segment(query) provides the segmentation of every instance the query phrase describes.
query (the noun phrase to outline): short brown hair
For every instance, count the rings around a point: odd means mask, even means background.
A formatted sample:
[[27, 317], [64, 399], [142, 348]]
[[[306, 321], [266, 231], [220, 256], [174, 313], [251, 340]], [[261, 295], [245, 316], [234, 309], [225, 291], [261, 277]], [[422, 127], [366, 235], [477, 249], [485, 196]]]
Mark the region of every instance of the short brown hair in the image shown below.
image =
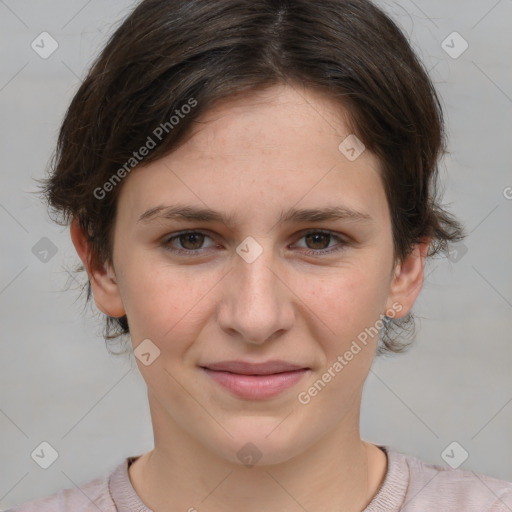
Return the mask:
[[[88, 236], [94, 266], [112, 262], [112, 238], [118, 195], [122, 185], [108, 187], [109, 193], [98, 199], [98, 191], [117, 174], [119, 179], [136, 150], [145, 144], [158, 126], [167, 128], [144, 159], [144, 165], [163, 157], [184, 141], [195, 120], [219, 99], [279, 84], [298, 84], [325, 92], [346, 109], [352, 131], [382, 163], [383, 181], [391, 216], [395, 259], [402, 260], [416, 244], [428, 237], [430, 241], [428, 257], [447, 249], [448, 242], [461, 240], [464, 235], [462, 225], [439, 204], [437, 194], [438, 160], [446, 150], [442, 108], [431, 80], [400, 29], [383, 11], [367, 0], [145, 0], [141, 1], [113, 34], [92, 66], [69, 106], [61, 127], [48, 178], [43, 181], [42, 191], [51, 209], [60, 215], [54, 221], [66, 225], [75, 218]], [[411, 333], [414, 318], [410, 314], [401, 319], [386, 318], [377, 353], [404, 351], [406, 345], [396, 336], [397, 332]], [[128, 318], [106, 318], [105, 340], [110, 340], [129, 333]], [[193, 97], [196, 105], [174, 125], [169, 121]], [[91, 296], [90, 280], [87, 289], [87, 303]]]

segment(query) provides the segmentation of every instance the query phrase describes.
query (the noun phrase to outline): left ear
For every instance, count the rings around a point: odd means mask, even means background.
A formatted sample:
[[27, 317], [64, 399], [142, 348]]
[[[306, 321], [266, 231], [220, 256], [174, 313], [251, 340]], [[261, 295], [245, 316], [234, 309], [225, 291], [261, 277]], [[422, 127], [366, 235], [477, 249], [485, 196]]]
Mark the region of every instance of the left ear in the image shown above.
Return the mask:
[[[410, 312], [414, 303], [422, 288], [424, 277], [424, 270], [426, 257], [430, 239], [424, 239], [421, 243], [415, 244], [412, 251], [403, 261], [396, 264], [393, 277], [390, 286], [390, 290], [386, 306], [386, 310], [391, 309], [398, 312], [394, 316], [399, 318], [404, 316]], [[399, 309], [395, 308], [397, 303], [402, 307]]]

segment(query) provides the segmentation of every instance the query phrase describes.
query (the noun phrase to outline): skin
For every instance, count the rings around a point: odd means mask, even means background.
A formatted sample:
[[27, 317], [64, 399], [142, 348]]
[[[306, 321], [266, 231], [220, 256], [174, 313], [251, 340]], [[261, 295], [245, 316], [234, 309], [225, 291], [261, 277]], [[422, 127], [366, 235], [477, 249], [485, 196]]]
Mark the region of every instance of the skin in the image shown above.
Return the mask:
[[[362, 389], [375, 355], [377, 335], [305, 406], [296, 399], [299, 392], [308, 390], [364, 330], [399, 303], [398, 318], [407, 314], [421, 289], [427, 241], [417, 246], [403, 262], [394, 261], [391, 222], [376, 156], [367, 151], [351, 162], [337, 148], [350, 133], [343, 108], [318, 91], [282, 85], [254, 93], [231, 97], [210, 109], [184, 144], [168, 156], [132, 171], [122, 182], [114, 231], [113, 266], [91, 267], [88, 263], [89, 249], [76, 221], [71, 224], [72, 241], [87, 269], [98, 309], [115, 318], [127, 314], [134, 349], [148, 337], [161, 353], [148, 367], [135, 359], [147, 386], [156, 448], [140, 457], [128, 470], [132, 484], [144, 503], [153, 510], [252, 511], [360, 511], [370, 502], [382, 483], [387, 469], [386, 456], [379, 448], [360, 439], [359, 424]], [[199, 366], [218, 361], [243, 359], [256, 362], [281, 359], [311, 368], [299, 383], [275, 397], [263, 400], [247, 400], [235, 397], [204, 375]], [[232, 216], [233, 227], [214, 222], [155, 219], [147, 223], [137, 221], [147, 209], [177, 203], [209, 208]], [[292, 208], [319, 208], [339, 204], [370, 215], [372, 221], [336, 220], [278, 224], [280, 213]], [[248, 235], [255, 239], [264, 252], [249, 264], [235, 250]], [[326, 230], [349, 241], [340, 251], [322, 255], [319, 251], [341, 246], [335, 237], [305, 238], [304, 230]], [[236, 455], [250, 441], [262, 456], [255, 466], [247, 467]], [[183, 237], [165, 245], [169, 235], [193, 229], [206, 234], [198, 239]], [[176, 255], [169, 248], [196, 251], [199, 255]]]

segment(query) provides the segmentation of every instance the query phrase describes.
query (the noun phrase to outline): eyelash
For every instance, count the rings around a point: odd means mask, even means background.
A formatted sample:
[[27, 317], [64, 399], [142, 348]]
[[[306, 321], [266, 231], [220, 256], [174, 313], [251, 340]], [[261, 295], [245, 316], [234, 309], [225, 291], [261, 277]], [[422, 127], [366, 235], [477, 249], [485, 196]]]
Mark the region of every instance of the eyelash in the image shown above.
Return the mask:
[[[322, 256], [342, 251], [350, 244], [349, 241], [334, 233], [329, 231], [319, 230], [311, 230], [303, 233], [299, 240], [307, 236], [307, 235], [316, 234], [327, 235], [339, 242], [335, 248], [318, 250], [312, 249], [302, 249], [307, 251], [307, 255], [318, 255]], [[166, 250], [179, 255], [186, 255], [191, 256], [200, 255], [201, 249], [191, 250], [171, 248], [170, 245], [173, 241], [183, 236], [192, 234], [203, 235], [209, 238], [212, 238], [204, 232], [191, 230], [178, 233], [164, 239], [161, 244]]]

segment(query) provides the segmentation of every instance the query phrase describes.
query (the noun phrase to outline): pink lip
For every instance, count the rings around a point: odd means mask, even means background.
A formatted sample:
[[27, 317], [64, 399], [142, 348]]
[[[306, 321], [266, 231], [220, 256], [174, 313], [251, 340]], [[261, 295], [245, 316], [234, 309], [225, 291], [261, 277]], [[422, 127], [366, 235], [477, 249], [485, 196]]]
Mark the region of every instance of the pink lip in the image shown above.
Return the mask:
[[251, 399], [263, 399], [275, 396], [294, 385], [307, 373], [310, 369], [279, 361], [260, 364], [254, 364], [236, 361], [212, 364], [201, 368], [206, 374], [219, 384], [240, 398]]

